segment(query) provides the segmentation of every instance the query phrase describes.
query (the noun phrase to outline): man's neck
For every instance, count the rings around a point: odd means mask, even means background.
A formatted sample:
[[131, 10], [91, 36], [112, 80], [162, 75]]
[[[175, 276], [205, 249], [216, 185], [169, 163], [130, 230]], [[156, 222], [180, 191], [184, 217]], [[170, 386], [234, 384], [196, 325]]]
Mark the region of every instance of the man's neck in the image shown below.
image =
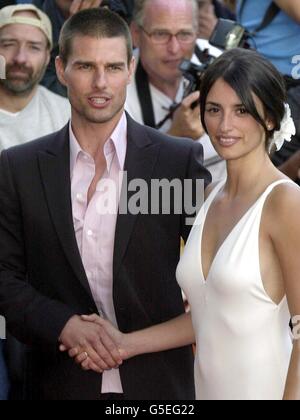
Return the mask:
[[16, 113], [20, 112], [27, 107], [27, 106], [31, 101], [37, 92], [38, 86], [37, 86], [29, 93], [22, 95], [14, 95], [1, 86], [0, 87], [0, 109], [7, 111], [7, 112]]
[[174, 102], [175, 102], [180, 84], [180, 80], [175, 80], [177, 81], [171, 84], [160, 80], [159, 80], [149, 77], [149, 81], [151, 84], [153, 86], [161, 92], [163, 93]]
[[171, 100], [175, 102], [180, 85], [181, 81], [181, 77], [171, 82], [167, 82], [163, 80], [152, 77], [149, 74], [149, 81], [151, 84], [153, 86], [161, 92], [168, 96]]
[[100, 154], [102, 156], [105, 143], [111, 136], [119, 123], [122, 116], [124, 112], [123, 108], [113, 119], [105, 123], [91, 123], [87, 121], [76, 113], [72, 111], [72, 129], [77, 140], [82, 149], [93, 157], [96, 162]]

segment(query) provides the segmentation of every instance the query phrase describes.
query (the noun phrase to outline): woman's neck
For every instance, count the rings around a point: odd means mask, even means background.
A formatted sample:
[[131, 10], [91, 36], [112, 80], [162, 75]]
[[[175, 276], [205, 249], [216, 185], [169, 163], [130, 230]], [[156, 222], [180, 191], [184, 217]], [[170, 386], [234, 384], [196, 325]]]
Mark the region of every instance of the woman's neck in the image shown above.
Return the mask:
[[224, 190], [229, 199], [233, 199], [239, 196], [244, 196], [250, 193], [248, 191], [259, 191], [263, 188], [279, 175], [278, 170], [273, 165], [268, 155], [264, 151], [251, 155], [250, 154], [240, 159], [227, 161], [227, 179]]

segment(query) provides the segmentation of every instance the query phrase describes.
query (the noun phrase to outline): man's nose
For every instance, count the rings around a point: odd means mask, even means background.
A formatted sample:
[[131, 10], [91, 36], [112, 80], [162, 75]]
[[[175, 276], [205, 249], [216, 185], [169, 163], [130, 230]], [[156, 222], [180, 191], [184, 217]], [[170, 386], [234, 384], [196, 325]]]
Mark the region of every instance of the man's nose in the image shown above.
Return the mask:
[[18, 64], [25, 64], [27, 62], [28, 58], [28, 54], [26, 50], [27, 49], [23, 47], [19, 47], [14, 56], [14, 62]]
[[173, 54], [179, 53], [178, 52], [179, 50], [180, 52], [181, 46], [176, 36], [174, 35], [172, 35], [167, 45], [168, 51]]
[[95, 88], [102, 89], [106, 87], [107, 87], [107, 77], [105, 71], [101, 70], [96, 70], [94, 76], [93, 83]]

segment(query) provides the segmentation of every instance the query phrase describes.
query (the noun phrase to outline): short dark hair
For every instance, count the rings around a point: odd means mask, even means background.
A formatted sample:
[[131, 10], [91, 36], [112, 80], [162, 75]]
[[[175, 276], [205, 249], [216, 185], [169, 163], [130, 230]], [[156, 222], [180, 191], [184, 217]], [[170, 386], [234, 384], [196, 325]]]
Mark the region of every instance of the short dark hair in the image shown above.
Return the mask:
[[72, 49], [72, 42], [75, 36], [89, 36], [102, 39], [103, 38], [113, 38], [122, 37], [125, 39], [127, 48], [128, 64], [130, 63], [133, 55], [133, 51], [131, 34], [128, 26], [124, 20], [117, 14], [105, 8], [94, 8], [81, 11], [69, 18], [64, 24], [60, 34], [59, 43], [59, 54], [64, 64], [66, 64], [71, 53]]
[[[201, 83], [201, 96], [200, 100], [201, 112], [201, 120], [206, 133], [205, 118], [205, 108], [208, 94], [215, 82], [219, 79], [223, 79], [236, 92], [247, 111], [258, 123], [262, 125], [265, 131], [267, 141], [266, 147], [267, 149], [275, 130], [279, 130], [285, 111], [285, 104], [287, 96], [284, 78], [274, 66], [271, 62], [255, 51], [238, 48], [227, 51], [223, 54], [215, 61], [209, 67], [205, 73]], [[263, 105], [265, 114], [274, 124], [274, 129], [269, 131], [264, 121], [258, 113], [252, 94], [253, 93], [259, 98]]]

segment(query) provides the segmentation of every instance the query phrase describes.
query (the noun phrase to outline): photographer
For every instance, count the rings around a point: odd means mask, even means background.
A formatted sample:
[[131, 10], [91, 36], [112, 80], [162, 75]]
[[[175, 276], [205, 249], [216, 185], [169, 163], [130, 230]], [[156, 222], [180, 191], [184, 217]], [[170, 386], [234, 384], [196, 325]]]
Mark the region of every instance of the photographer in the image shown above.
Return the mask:
[[298, 173], [300, 166], [300, 87], [299, 72], [296, 71], [297, 57], [300, 53], [299, 43], [300, 35], [300, 6], [299, 1], [291, 0], [238, 0], [237, 7], [237, 13], [238, 21], [251, 33], [250, 44], [259, 52], [269, 59], [285, 77], [288, 89], [288, 101], [290, 105], [297, 132], [291, 143], [285, 143], [284, 147], [278, 152], [273, 155], [273, 162], [287, 175], [295, 181], [299, 178]]
[[163, 124], [160, 130], [173, 136], [184, 137], [189, 137], [195, 140], [201, 139], [204, 150], [205, 165], [213, 175], [213, 179], [218, 179], [224, 176], [225, 166], [216, 155], [208, 138], [204, 133], [200, 120], [200, 108], [190, 106], [199, 99], [199, 92], [194, 92], [183, 99], [185, 87], [183, 77], [179, 67], [184, 59], [191, 60], [196, 45], [198, 24], [197, 19], [198, 4], [196, 0], [136, 0], [132, 26], [132, 31], [134, 43], [139, 49], [139, 55], [135, 79], [128, 89], [126, 109], [137, 122], [150, 126], [155, 127], [165, 118], [174, 104], [181, 104], [170, 119]]

